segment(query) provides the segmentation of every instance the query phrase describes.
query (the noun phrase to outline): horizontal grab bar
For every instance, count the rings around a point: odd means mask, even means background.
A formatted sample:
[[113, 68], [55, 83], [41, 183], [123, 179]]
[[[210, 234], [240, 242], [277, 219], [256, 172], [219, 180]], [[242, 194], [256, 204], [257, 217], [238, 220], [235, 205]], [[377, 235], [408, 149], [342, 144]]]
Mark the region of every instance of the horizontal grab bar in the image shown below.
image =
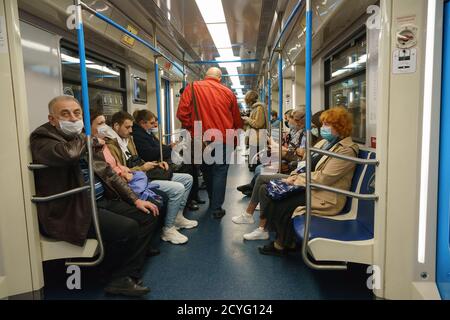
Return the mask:
[[345, 195], [350, 197], [355, 198], [362, 200], [369, 200], [376, 201], [380, 198], [376, 195], [368, 194], [360, 194], [331, 187], [319, 184], [317, 184], [311, 183], [311, 188], [319, 189], [332, 192], [339, 194]]
[[312, 152], [332, 157], [348, 161], [359, 164], [368, 165], [373, 165], [377, 166], [379, 165], [379, 161], [375, 159], [363, 159], [352, 157], [347, 156], [316, 148], [310, 148], [311, 152]]
[[90, 186], [85, 186], [78, 188], [74, 189], [61, 193], [46, 197], [32, 197], [31, 201], [34, 203], [44, 203], [48, 202], [67, 197], [71, 195], [77, 194], [85, 191], [90, 190]]

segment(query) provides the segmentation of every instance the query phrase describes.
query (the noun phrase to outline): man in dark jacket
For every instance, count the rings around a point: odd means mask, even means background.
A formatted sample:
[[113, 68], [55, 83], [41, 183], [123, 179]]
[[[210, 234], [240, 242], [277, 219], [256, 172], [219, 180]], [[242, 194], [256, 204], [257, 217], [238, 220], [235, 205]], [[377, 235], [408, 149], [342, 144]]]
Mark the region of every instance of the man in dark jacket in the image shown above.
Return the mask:
[[[97, 159], [94, 163], [95, 174], [101, 180], [96, 182], [96, 198], [98, 203], [109, 201], [113, 203], [98, 207], [98, 212], [101, 230], [106, 246], [106, 253], [104, 264], [110, 270], [112, 279], [105, 289], [106, 293], [136, 296], [146, 295], [150, 290], [140, 282], [141, 272], [150, 242], [157, 225], [158, 208], [149, 202], [140, 200], [136, 196], [107, 165]], [[86, 153], [86, 137], [82, 132], [84, 125], [82, 119], [82, 110], [77, 100], [69, 96], [63, 96], [53, 99], [49, 104], [49, 122], [38, 128], [31, 134], [30, 143], [34, 163], [48, 165], [48, 169], [35, 171], [36, 195], [44, 197], [64, 192], [84, 185], [81, 165]], [[85, 192], [37, 205], [39, 221], [42, 233], [55, 239], [82, 246], [86, 239], [94, 235], [92, 225], [91, 212], [88, 196]]]
[[[156, 136], [158, 133], [158, 123], [155, 115], [151, 111], [143, 109], [144, 110], [136, 110], [133, 114], [134, 120], [132, 136], [139, 156], [145, 161], [150, 162], [155, 161], [160, 162], [160, 144], [159, 140]], [[189, 173], [193, 178], [193, 185], [189, 195], [187, 207], [192, 211], [199, 210], [198, 204], [204, 204], [205, 202], [199, 198], [199, 189], [198, 168], [193, 164], [185, 164], [180, 170], [175, 172], [182, 173]], [[162, 144], [163, 160], [170, 163], [171, 162], [172, 150], [176, 144], [173, 143], [169, 145]]]

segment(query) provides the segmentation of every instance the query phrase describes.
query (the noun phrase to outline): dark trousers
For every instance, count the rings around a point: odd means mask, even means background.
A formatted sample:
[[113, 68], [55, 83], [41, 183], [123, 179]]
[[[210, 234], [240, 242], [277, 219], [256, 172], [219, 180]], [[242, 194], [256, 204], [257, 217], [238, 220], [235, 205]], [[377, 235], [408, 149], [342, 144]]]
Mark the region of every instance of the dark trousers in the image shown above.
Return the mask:
[[[223, 148], [223, 164], [218, 164], [216, 163], [208, 165], [203, 163], [202, 169], [209, 199], [209, 213], [212, 213], [222, 209], [222, 206], [225, 200], [226, 189], [230, 155], [226, 155], [226, 145], [221, 145], [216, 148]], [[214, 157], [214, 151], [213, 154]]]
[[[100, 199], [97, 203], [99, 214], [99, 219], [100, 227], [105, 245], [105, 258], [104, 263], [105, 269], [111, 273], [112, 279], [129, 276], [135, 278], [140, 278], [142, 275], [142, 270], [150, 242], [157, 228], [158, 218], [150, 214], [146, 214], [140, 211], [135, 207], [123, 201], [117, 200]], [[90, 238], [94, 235], [93, 230], [90, 230]]]
[[198, 191], [199, 193], [199, 174], [197, 165], [193, 164], [184, 164], [181, 168], [181, 169], [175, 172], [180, 173], [185, 173], [190, 174], [193, 178], [193, 184], [188, 198], [188, 202], [192, 201], [193, 200], [198, 200], [199, 198]]

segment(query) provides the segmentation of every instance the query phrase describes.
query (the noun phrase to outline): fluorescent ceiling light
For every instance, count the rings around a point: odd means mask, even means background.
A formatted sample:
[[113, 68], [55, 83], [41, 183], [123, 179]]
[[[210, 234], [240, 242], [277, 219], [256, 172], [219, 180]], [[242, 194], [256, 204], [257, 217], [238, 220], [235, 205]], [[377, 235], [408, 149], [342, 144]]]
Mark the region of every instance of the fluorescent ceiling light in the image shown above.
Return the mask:
[[420, 199], [419, 208], [419, 224], [418, 247], [418, 263], [425, 264], [426, 246], [427, 216], [428, 214], [428, 199], [430, 154], [432, 119], [433, 97], [433, 82], [434, 60], [435, 36], [436, 10], [436, 5], [437, 1], [428, 1], [428, 11], [426, 39], [425, 72], [423, 110], [422, 146], [421, 161]]
[[220, 54], [221, 59], [224, 59], [221, 57], [234, 57], [234, 54], [232, 49], [231, 46], [228, 48], [218, 48], [219, 56]]
[[219, 24], [207, 24], [208, 29], [217, 49], [226, 48], [231, 48], [231, 43], [228, 28], [226, 23], [221, 23]]
[[225, 23], [226, 21], [222, 4], [222, 0], [196, 0], [197, 5], [202, 15], [204, 20], [206, 24], [213, 23]]
[[244, 85], [234, 86], [233, 84], [232, 89], [243, 89], [246, 87]]

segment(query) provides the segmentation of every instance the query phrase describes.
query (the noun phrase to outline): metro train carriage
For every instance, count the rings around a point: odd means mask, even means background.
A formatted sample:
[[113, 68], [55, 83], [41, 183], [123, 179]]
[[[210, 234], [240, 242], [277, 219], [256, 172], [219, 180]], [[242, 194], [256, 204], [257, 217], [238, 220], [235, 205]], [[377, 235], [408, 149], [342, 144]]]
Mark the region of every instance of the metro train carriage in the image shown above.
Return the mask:
[[449, 202], [450, 191], [450, 77], [450, 0], [69, 0], [0, 0], [0, 96], [1, 140], [0, 173], [0, 300], [121, 299], [179, 300], [446, 300], [450, 298]]

